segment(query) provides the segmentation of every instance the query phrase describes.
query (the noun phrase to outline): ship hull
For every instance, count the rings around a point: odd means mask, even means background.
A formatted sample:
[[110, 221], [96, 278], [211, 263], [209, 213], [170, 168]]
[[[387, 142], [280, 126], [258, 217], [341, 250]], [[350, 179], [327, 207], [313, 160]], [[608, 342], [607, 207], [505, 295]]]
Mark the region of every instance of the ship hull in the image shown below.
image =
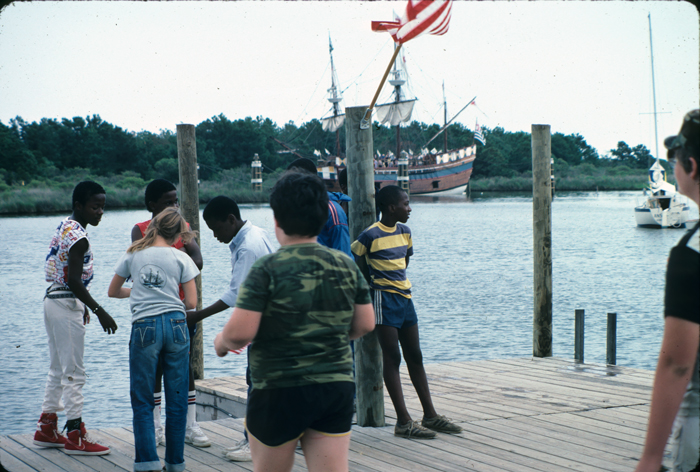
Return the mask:
[[[436, 155], [436, 164], [409, 165], [408, 169], [410, 194], [418, 195], [442, 192], [464, 186], [468, 184], [473, 168], [473, 163], [476, 157], [475, 146], [471, 146], [460, 150]], [[398, 185], [398, 167], [381, 167], [375, 169], [375, 190], [388, 185]], [[319, 174], [324, 180], [330, 191], [341, 191], [337, 181], [337, 174], [343, 166], [336, 169], [327, 166], [319, 168]]]

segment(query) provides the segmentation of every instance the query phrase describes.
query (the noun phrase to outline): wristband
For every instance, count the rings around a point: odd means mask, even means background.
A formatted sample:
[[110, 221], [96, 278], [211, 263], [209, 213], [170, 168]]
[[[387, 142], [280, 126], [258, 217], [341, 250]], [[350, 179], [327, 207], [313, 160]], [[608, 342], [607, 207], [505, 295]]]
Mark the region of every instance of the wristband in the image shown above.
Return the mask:
[[97, 305], [97, 307], [93, 309], [90, 310], [95, 314], [97, 314], [97, 313], [102, 307], [99, 305]]

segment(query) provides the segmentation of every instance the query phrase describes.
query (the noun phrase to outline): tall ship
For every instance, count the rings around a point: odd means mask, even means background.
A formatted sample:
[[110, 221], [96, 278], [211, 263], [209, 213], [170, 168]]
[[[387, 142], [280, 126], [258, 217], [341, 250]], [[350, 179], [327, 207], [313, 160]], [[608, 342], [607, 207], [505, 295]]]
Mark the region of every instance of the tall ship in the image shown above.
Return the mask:
[[[377, 151], [374, 161], [375, 172], [375, 186], [376, 190], [387, 185], [399, 185], [406, 178], [402, 171], [403, 166], [407, 168], [409, 192], [414, 195], [437, 193], [464, 187], [469, 183], [473, 164], [476, 157], [476, 144], [452, 150], [447, 150], [447, 128], [459, 113], [448, 122], [445, 99], [445, 124], [438, 133], [426, 143], [418, 154], [414, 154], [412, 149], [402, 149], [400, 126], [410, 122], [416, 98], [408, 98], [404, 90], [408, 77], [404, 66], [405, 62], [402, 54], [396, 60], [390, 73], [389, 82], [393, 89], [390, 101], [375, 107], [375, 115], [378, 122], [396, 128], [396, 153], [390, 151], [383, 155]], [[328, 101], [332, 104], [331, 115], [321, 120], [324, 131], [336, 132], [336, 155], [323, 158], [317, 152], [319, 173], [331, 191], [340, 191], [336, 176], [346, 166], [346, 159], [341, 155], [339, 139], [339, 129], [344, 123], [345, 116], [339, 112], [342, 99], [332, 55], [333, 48], [329, 37], [329, 47], [331, 59], [331, 86], [328, 90]], [[428, 146], [440, 133], [444, 133], [444, 151], [428, 150]], [[473, 103], [473, 99], [460, 112]]]

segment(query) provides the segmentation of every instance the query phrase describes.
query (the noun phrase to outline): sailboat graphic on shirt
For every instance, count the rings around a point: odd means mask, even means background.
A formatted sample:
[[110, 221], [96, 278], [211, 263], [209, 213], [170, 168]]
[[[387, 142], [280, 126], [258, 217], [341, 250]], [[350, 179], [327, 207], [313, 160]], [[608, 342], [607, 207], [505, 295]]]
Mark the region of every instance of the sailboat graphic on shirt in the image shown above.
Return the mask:
[[149, 266], [147, 273], [145, 266], [142, 270], [140, 274], [140, 280], [143, 286], [147, 288], [161, 288], [165, 285], [165, 280], [160, 274], [160, 270], [156, 266], [155, 271], [153, 266]]

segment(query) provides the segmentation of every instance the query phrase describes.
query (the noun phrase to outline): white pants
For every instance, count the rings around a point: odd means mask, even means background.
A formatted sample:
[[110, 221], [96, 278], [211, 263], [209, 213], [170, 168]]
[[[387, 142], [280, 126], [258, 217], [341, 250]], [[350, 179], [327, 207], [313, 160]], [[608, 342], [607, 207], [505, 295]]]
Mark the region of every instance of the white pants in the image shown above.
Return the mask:
[[673, 428], [671, 445], [672, 467], [672, 472], [688, 472], [693, 470], [698, 461], [700, 445], [700, 418], [696, 416], [692, 417], [688, 417], [677, 415]]
[[50, 368], [48, 374], [42, 411], [46, 413], [53, 413], [63, 410], [65, 406], [67, 420], [76, 419], [82, 416], [83, 399], [82, 388], [85, 383], [84, 352], [85, 327], [83, 323], [84, 304], [76, 298], [64, 298], [56, 299], [44, 298], [44, 317], [47, 334], [50, 357]]

